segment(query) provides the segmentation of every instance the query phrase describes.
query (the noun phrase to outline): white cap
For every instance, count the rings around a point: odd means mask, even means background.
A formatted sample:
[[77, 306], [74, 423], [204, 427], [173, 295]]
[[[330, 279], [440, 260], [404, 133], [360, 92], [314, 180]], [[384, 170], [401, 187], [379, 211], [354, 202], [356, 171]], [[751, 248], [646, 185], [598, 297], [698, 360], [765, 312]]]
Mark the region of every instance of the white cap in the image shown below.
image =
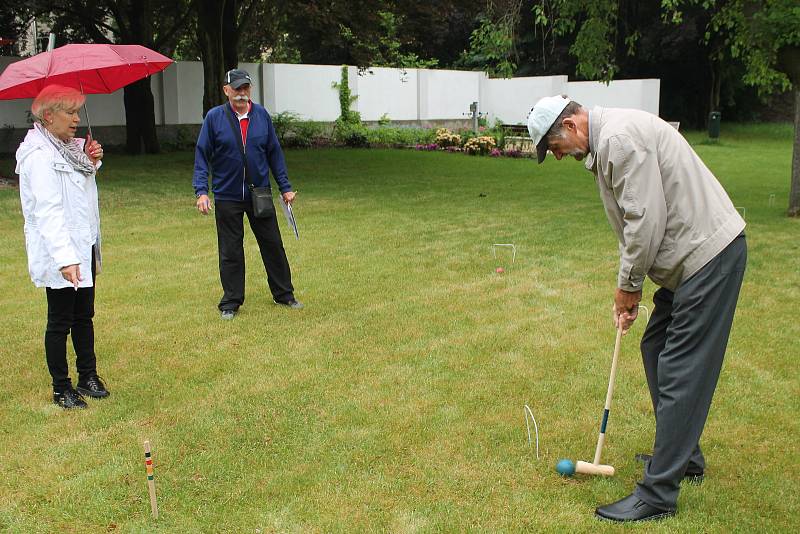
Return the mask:
[[552, 96], [542, 98], [537, 102], [528, 115], [527, 124], [529, 133], [534, 145], [537, 149], [538, 161], [540, 164], [544, 159], [547, 152], [547, 144], [540, 145], [545, 135], [550, 129], [560, 114], [569, 103], [570, 99], [564, 96]]

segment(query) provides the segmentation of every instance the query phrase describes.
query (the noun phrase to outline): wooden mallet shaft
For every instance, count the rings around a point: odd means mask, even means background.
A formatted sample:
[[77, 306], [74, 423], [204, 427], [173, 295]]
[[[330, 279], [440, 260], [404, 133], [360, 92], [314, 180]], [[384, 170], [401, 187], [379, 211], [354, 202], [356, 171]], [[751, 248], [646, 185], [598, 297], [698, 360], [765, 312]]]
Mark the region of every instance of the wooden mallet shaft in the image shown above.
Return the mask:
[[144, 441], [145, 465], [146, 465], [147, 481], [152, 515], [154, 519], [158, 519], [158, 510], [156, 498], [154, 478], [150, 441]]
[[611, 406], [614, 387], [617, 369], [618, 358], [620, 350], [622, 334], [621, 324], [617, 331], [610, 375], [608, 388], [600, 430], [593, 462], [591, 463], [580, 461], [576, 462], [576, 472], [591, 475], [614, 476], [614, 466], [600, 464], [600, 460], [605, 438], [606, 429]]

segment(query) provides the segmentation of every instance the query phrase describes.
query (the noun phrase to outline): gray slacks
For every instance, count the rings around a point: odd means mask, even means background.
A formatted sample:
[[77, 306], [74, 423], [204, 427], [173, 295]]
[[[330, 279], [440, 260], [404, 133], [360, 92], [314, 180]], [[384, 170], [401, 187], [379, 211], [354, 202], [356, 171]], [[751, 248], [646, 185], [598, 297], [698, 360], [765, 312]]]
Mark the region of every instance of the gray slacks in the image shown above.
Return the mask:
[[654, 296], [654, 308], [641, 342], [642, 357], [656, 420], [656, 430], [652, 459], [645, 465], [643, 478], [633, 492], [638, 498], [653, 506], [667, 510], [675, 510], [680, 483], [688, 465], [705, 468], [705, 461], [699, 443], [720, 373], [746, 264], [747, 252], [745, 237], [741, 234], [719, 254], [673, 292], [664, 288], [657, 290]]

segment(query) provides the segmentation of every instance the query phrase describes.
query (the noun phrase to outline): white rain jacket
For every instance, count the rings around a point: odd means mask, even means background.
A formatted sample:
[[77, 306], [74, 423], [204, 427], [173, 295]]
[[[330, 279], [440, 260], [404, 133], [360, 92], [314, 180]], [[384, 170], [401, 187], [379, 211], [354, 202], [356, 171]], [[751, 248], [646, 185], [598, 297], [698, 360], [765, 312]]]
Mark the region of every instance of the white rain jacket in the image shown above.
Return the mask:
[[20, 194], [29, 271], [32, 280], [37, 287], [61, 288], [72, 287], [71, 283], [63, 278], [59, 269], [69, 265], [79, 264], [81, 279], [78, 287], [91, 287], [94, 283], [91, 269], [92, 247], [96, 247], [97, 273], [100, 269], [100, 230], [97, 186], [93, 175], [88, 178], [74, 169], [42, 134], [33, 128], [28, 133], [16, 152], [16, 172], [20, 177]]

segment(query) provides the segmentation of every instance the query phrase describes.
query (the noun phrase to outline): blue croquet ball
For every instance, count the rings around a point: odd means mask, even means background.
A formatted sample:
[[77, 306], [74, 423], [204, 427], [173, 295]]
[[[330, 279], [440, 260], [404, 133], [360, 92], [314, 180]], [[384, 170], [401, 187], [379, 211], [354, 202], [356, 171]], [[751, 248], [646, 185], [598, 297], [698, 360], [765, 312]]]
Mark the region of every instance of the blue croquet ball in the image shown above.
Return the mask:
[[566, 459], [562, 459], [558, 461], [556, 467], [556, 471], [561, 475], [567, 477], [574, 475], [575, 471], [575, 464], [570, 460]]

